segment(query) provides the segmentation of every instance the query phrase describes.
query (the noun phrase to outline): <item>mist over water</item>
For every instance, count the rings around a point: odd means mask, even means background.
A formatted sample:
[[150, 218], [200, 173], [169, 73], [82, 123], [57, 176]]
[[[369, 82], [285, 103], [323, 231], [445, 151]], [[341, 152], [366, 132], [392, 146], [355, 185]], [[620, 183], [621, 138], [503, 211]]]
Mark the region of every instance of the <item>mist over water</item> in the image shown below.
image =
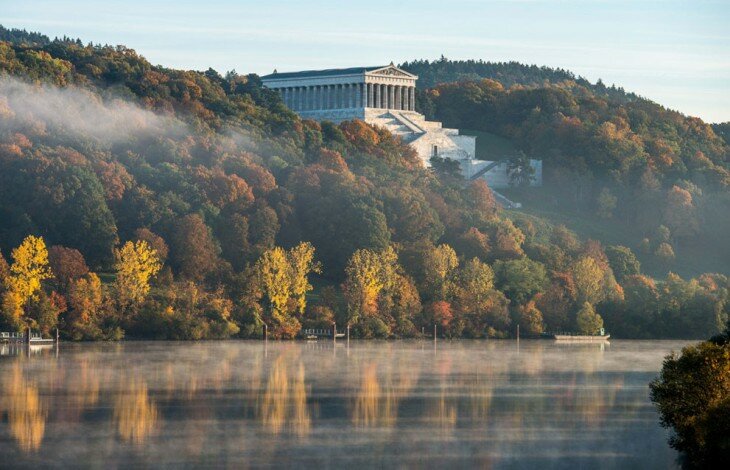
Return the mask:
[[673, 468], [676, 458], [648, 396], [648, 382], [657, 375], [664, 355], [687, 344], [674, 341], [617, 341], [606, 344], [559, 344], [549, 341], [439, 341], [345, 342], [252, 342], [231, 341], [194, 343], [128, 342], [113, 344], [61, 344], [57, 355], [55, 349], [30, 350], [0, 344], [0, 452], [5, 466], [86, 466], [107, 468], [121, 466], [326, 466], [542, 468]]

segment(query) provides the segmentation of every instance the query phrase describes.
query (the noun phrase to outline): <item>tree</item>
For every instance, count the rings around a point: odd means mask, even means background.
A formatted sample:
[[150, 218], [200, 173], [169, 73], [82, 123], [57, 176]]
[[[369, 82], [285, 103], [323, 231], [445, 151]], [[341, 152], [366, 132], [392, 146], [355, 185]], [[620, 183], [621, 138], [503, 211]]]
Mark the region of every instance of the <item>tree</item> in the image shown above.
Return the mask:
[[583, 305], [576, 315], [576, 325], [578, 333], [584, 335], [595, 335], [603, 326], [603, 320], [590, 303], [584, 301]]
[[604, 187], [598, 195], [597, 204], [597, 212], [598, 216], [604, 219], [611, 219], [617, 203], [618, 199], [616, 196], [611, 193], [610, 189]]
[[618, 245], [620, 246], [608, 246], [605, 251], [611, 268], [618, 281], [622, 281], [627, 276], [640, 274], [641, 270], [640, 263], [630, 248]]
[[298, 314], [302, 316], [306, 307], [306, 294], [314, 288], [309, 282], [309, 275], [312, 273], [321, 273], [321, 264], [314, 260], [315, 248], [308, 242], [303, 242], [298, 245], [289, 251], [288, 257], [291, 268], [291, 283], [292, 295], [295, 300]]
[[189, 214], [176, 222], [168, 238], [170, 242], [170, 263], [177, 273], [188, 279], [200, 282], [218, 266], [218, 248], [209, 228], [199, 214]]
[[535, 170], [531, 164], [530, 160], [521, 150], [517, 156], [510, 158], [507, 164], [507, 173], [509, 177], [510, 184], [516, 186], [529, 186], [531, 182], [535, 179]]
[[693, 202], [693, 198], [690, 192], [675, 185], [668, 192], [663, 221], [669, 228], [676, 239], [686, 239], [696, 235], [699, 231], [699, 223]]
[[3, 293], [0, 313], [2, 313], [2, 327], [14, 331], [20, 331], [24, 328], [23, 319], [23, 304], [20, 294], [12, 290], [7, 290]]
[[536, 294], [544, 289], [547, 283], [547, 277], [545, 268], [541, 263], [525, 258], [506, 261], [498, 261], [494, 264], [500, 289], [505, 292], [508, 297], [516, 303], [521, 304], [526, 302]]
[[673, 249], [671, 245], [666, 242], [661, 242], [657, 247], [654, 254], [657, 258], [663, 265], [668, 266], [673, 262], [675, 258], [675, 254]]
[[69, 289], [68, 302], [70, 311], [67, 328], [72, 339], [76, 340], [87, 339], [91, 340], [102, 338], [102, 333], [98, 323], [99, 316], [103, 302], [103, 293], [100, 278], [94, 273], [90, 273], [83, 277], [72, 281]]
[[71, 281], [88, 273], [89, 269], [82, 254], [77, 250], [56, 245], [50, 248], [48, 255], [50, 266], [58, 285], [65, 291]]
[[262, 293], [268, 305], [265, 311], [267, 315], [267, 324], [273, 336], [277, 337], [292, 338], [299, 332], [301, 325], [295, 314], [301, 317], [304, 313], [306, 308], [306, 294], [313, 289], [307, 277], [313, 272], [317, 273], [321, 271], [319, 263], [314, 261], [314, 247], [310, 244], [304, 241], [288, 252], [280, 247], [276, 247], [263, 253], [257, 262], [255, 268], [255, 274]]
[[486, 218], [494, 217], [499, 207], [495, 199], [494, 194], [484, 179], [476, 179], [469, 187], [470, 202], [473, 204], [473, 208], [481, 215]]
[[26, 308], [26, 322], [32, 329], [37, 330], [45, 337], [51, 336], [58, 324], [58, 317], [60, 313], [66, 309], [65, 301], [63, 297], [54, 292], [51, 296], [47, 295], [43, 290], [40, 290], [38, 295], [29, 302]]
[[475, 227], [472, 227], [458, 238], [454, 244], [455, 248], [461, 253], [464, 258], [469, 259], [476, 257], [483, 261], [487, 261], [491, 253], [490, 237]]
[[460, 323], [458, 331], [456, 324], [452, 328], [453, 334], [460, 334], [462, 329], [466, 329], [467, 334], [473, 337], [482, 337], [488, 335], [496, 329], [501, 329], [507, 327], [509, 323], [509, 319], [507, 306], [508, 302], [502, 293], [494, 290], [494, 273], [488, 265], [475, 258], [464, 263], [458, 273], [455, 285], [454, 302], [458, 307], [459, 315], [457, 319]]
[[169, 254], [169, 249], [167, 244], [163, 238], [144, 226], [134, 231], [134, 240], [145, 241], [156, 253], [158, 258], [162, 264], [164, 264]]
[[394, 282], [398, 268], [396, 251], [389, 247], [380, 252], [364, 249], [357, 250], [352, 256], [348, 262], [345, 270], [346, 278], [343, 289], [348, 308], [349, 319], [351, 323], [357, 323], [362, 317], [377, 316], [378, 311], [377, 302], [379, 294]]
[[544, 330], [543, 316], [539, 309], [536, 306], [534, 301], [531, 301], [526, 304], [522, 305], [517, 308], [517, 317], [516, 321], [519, 325], [522, 332], [529, 336], [539, 336]]
[[10, 272], [10, 267], [4, 257], [0, 250], [0, 294], [4, 291], [9, 280]]
[[35, 299], [38, 292], [41, 288], [41, 282], [54, 276], [53, 275], [48, 262], [48, 252], [43, 238], [30, 235], [24, 239], [19, 247], [13, 250], [12, 255], [13, 263], [10, 268], [10, 275], [8, 279], [8, 289], [16, 294], [20, 303], [21, 308], [30, 300]]
[[442, 244], [426, 252], [423, 263], [424, 275], [424, 282], [428, 290], [426, 296], [436, 299], [442, 299], [446, 298], [448, 287], [448, 279], [451, 274], [458, 265], [458, 259], [455, 251], [448, 244]]
[[602, 269], [601, 265], [592, 257], [588, 256], [584, 256], [574, 263], [571, 270], [577, 291], [577, 302], [587, 302], [594, 304], [601, 302], [607, 298], [612, 294], [612, 290], [615, 286], [615, 281], [609, 271]]
[[433, 322], [441, 327], [442, 331], [446, 331], [449, 327], [454, 317], [454, 313], [450, 303], [442, 300], [438, 300], [429, 305], [428, 310], [429, 315], [433, 320]]
[[122, 308], [139, 306], [145, 299], [150, 289], [150, 280], [161, 270], [161, 264], [154, 249], [152, 249], [146, 241], [127, 241], [120, 250], [115, 250], [116, 289], [118, 302]]
[[658, 408], [663, 426], [674, 429], [670, 441], [671, 446], [685, 454], [685, 466], [693, 468], [709, 468], [727, 461], [730, 456], [730, 383], [730, 327], [724, 336], [683, 348], [681, 355], [672, 354], [666, 357], [659, 377], [650, 383], [651, 398]]

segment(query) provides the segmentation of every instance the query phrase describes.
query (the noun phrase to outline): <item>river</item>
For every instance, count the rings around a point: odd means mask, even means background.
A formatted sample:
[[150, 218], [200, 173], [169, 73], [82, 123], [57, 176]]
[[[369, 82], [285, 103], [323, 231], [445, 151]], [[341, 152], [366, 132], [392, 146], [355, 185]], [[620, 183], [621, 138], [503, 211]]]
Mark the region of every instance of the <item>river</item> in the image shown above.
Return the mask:
[[677, 453], [667, 445], [668, 432], [660, 427], [658, 416], [649, 399], [648, 382], [658, 374], [663, 356], [687, 343], [672, 341], [614, 341], [604, 344], [559, 344], [548, 340], [436, 341], [339, 341], [281, 342], [276, 341], [68, 343], [37, 349], [0, 345], [0, 452], [3, 468], [62, 466], [102, 468], [130, 467], [295, 467], [562, 468], [674, 468]]

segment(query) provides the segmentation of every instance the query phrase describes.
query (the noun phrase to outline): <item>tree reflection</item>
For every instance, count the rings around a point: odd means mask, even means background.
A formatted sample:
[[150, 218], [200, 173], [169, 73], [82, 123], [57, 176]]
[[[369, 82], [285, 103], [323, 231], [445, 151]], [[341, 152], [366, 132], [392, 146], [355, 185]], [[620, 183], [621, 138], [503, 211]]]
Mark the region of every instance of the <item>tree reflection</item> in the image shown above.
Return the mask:
[[147, 386], [145, 382], [137, 379], [132, 379], [117, 395], [114, 402], [114, 409], [113, 418], [118, 430], [119, 434], [123, 440], [137, 444], [141, 444], [154, 432], [158, 419], [157, 407], [149, 397]]
[[259, 412], [261, 420], [265, 427], [275, 434], [280, 433], [285, 427], [289, 427], [296, 435], [306, 436], [310, 431], [311, 419], [307, 404], [307, 387], [305, 383], [305, 372], [303, 364], [299, 361], [297, 366], [289, 365], [292, 361], [288, 354], [281, 354], [274, 362], [270, 371], [265, 390], [260, 402]]
[[17, 442], [23, 452], [37, 451], [40, 447], [45, 433], [45, 424], [48, 413], [46, 405], [39, 395], [38, 388], [24, 379], [20, 366], [16, 363], [9, 378], [3, 378], [3, 395], [0, 408], [7, 412], [10, 433]]
[[[373, 362], [361, 367], [362, 371], [359, 385], [355, 394], [352, 410], [352, 422], [359, 426], [395, 426], [398, 418], [398, 408], [402, 398], [408, 396], [417, 382], [419, 374], [418, 368], [414, 368], [412, 364], [408, 367], [404, 367], [401, 363], [390, 365], [390, 357], [384, 357], [383, 365]], [[378, 373], [382, 369], [382, 379]]]

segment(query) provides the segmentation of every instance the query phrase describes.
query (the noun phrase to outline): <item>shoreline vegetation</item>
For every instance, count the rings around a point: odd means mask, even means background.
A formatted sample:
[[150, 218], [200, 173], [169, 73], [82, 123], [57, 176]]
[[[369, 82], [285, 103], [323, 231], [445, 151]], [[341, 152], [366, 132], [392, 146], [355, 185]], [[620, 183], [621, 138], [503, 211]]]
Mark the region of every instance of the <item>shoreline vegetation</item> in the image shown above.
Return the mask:
[[[717, 333], [727, 320], [730, 283], [726, 273], [706, 273], [686, 280], [673, 272], [675, 256], [693, 243], [727, 233], [729, 146], [712, 126], [614, 88], [589, 84], [566, 73], [512, 64], [477, 65], [474, 71], [488, 73], [498, 70], [503, 83], [480, 76], [419, 90], [419, 111], [450, 124], [507, 138], [518, 150], [509, 168], [516, 186], [530, 182], [525, 157], [537, 157], [544, 161], [544, 186], [536, 196], [559, 208], [638, 229], [645, 237], [627, 246], [583, 238], [549, 219], [502, 209], [484, 180], [464, 181], [453, 162], [436, 159], [426, 169], [411, 147], [387, 131], [356, 120], [337, 124], [299, 119], [256, 75], [178, 70], [153, 65], [129, 47], [90, 44], [0, 28], [0, 331], [20, 331], [29, 327], [48, 336], [58, 326], [63, 340], [259, 338], [266, 324], [269, 338], [294, 338], [303, 329], [350, 325], [351, 338], [410, 338], [436, 327], [445, 338], [502, 338], [512, 336], [519, 324], [522, 337], [558, 330], [593, 335], [603, 327], [615, 338], [705, 338]], [[436, 73], [472, 65], [441, 61], [409, 65]], [[649, 259], [663, 275], [644, 275], [640, 259]], [[725, 244], [709, 244], [706, 256], [724, 256]]]
[[700, 343], [683, 348], [680, 354], [673, 353], [665, 358], [660, 376], [650, 383], [651, 398], [660, 413], [662, 425], [673, 430], [670, 440], [670, 445], [681, 453], [681, 461], [683, 468], [718, 468], [726, 464], [730, 456], [730, 320], [724, 332]]

